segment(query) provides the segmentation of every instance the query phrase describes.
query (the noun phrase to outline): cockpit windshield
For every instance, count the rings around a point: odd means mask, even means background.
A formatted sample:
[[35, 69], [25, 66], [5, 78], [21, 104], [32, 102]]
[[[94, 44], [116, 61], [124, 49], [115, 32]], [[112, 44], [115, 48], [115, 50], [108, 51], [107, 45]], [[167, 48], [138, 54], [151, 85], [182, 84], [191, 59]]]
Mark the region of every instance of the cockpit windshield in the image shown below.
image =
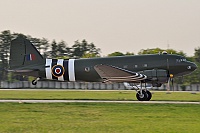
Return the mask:
[[177, 61], [175, 62], [184, 62], [188, 61], [184, 58], [180, 58], [175, 60]]

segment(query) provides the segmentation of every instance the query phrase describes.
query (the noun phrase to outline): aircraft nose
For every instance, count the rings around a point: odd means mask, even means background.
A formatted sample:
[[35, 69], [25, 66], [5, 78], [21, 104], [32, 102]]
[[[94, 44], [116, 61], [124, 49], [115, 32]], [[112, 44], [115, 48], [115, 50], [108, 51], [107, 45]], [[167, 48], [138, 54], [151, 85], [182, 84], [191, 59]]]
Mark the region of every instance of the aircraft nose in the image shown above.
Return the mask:
[[194, 63], [190, 63], [187, 67], [188, 70], [193, 71], [197, 69], [197, 65]]

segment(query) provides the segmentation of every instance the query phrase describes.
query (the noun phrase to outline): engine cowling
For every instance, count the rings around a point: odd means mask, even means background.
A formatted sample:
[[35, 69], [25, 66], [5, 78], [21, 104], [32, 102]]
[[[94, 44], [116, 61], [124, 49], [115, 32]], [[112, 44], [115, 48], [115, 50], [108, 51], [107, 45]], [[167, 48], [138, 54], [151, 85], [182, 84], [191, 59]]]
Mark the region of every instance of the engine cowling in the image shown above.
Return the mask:
[[168, 81], [169, 76], [168, 75], [168, 71], [166, 70], [158, 69], [155, 69], [151, 70], [145, 70], [140, 72], [138, 72], [147, 76], [146, 82], [151, 83], [153, 87], [160, 87], [163, 83], [167, 83]]

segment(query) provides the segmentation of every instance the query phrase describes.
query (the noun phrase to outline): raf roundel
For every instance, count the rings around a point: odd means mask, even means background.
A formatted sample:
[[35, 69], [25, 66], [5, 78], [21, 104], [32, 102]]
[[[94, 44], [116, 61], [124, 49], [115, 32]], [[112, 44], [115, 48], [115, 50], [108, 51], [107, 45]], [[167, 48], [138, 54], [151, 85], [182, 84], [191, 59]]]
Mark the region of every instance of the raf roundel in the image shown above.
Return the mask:
[[65, 71], [63, 66], [61, 65], [54, 65], [52, 68], [52, 72], [53, 76], [58, 77], [63, 76], [63, 75]]

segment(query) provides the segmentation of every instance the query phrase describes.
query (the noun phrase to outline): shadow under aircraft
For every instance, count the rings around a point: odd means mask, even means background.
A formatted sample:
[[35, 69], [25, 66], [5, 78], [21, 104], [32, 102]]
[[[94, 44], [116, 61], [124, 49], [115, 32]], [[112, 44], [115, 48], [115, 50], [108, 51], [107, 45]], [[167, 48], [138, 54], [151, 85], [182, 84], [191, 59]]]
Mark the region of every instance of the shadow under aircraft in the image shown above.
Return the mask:
[[[45, 79], [57, 81], [76, 82], [80, 81], [89, 82], [96, 82], [111, 83], [115, 82], [120, 83], [124, 83], [125, 86], [137, 90], [136, 96], [139, 101], [148, 101], [151, 99], [152, 95], [146, 86], [146, 84], [151, 84], [152, 87], [159, 87], [163, 84], [168, 82], [175, 77], [182, 76], [189, 74], [194, 71], [197, 67], [195, 63], [187, 61], [185, 57], [178, 55], [164, 53], [160, 54], [144, 55], [129, 56], [111, 57], [96, 58], [78, 59], [48, 59], [44, 58], [30, 41], [22, 37], [18, 37], [11, 42], [10, 55], [10, 61], [9, 63], [10, 67], [10, 71], [20, 74], [24, 75], [33, 76], [37, 78], [31, 82], [34, 85], [36, 85], [38, 80]], [[132, 84], [141, 84], [140, 86], [136, 85], [129, 85]]]

